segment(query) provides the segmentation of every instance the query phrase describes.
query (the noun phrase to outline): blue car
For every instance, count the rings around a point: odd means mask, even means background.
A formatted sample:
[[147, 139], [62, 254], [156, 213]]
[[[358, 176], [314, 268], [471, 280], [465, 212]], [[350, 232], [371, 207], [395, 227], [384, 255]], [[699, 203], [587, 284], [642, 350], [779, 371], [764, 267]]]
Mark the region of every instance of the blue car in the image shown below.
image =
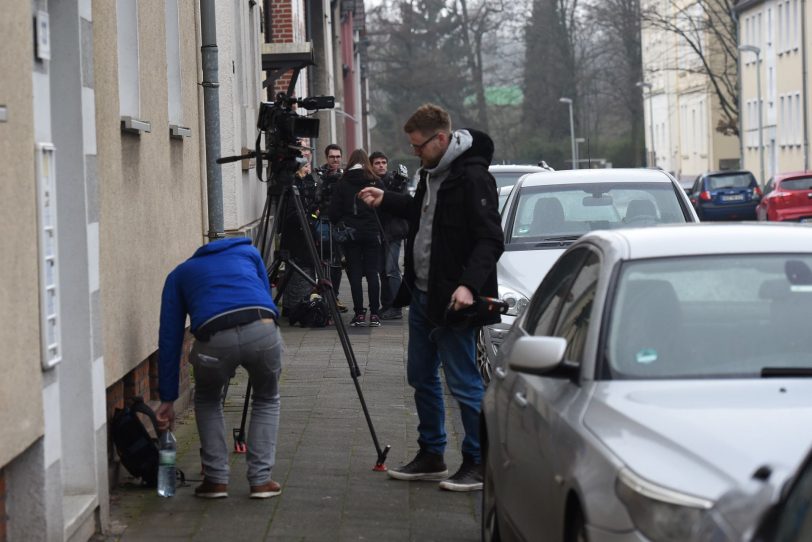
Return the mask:
[[748, 171], [720, 171], [701, 174], [695, 181], [691, 189], [686, 191], [701, 221], [726, 220], [756, 220], [756, 207], [762, 198], [762, 191], [752, 173]]

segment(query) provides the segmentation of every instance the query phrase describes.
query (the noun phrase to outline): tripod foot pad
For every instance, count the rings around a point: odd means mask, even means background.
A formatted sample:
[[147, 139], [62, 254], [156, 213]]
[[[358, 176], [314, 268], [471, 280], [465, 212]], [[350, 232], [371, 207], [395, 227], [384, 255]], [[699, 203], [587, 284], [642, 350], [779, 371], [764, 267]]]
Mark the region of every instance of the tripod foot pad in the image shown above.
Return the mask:
[[388, 470], [385, 464], [381, 463], [376, 463], [372, 470], [376, 472], [385, 472]]
[[234, 452], [239, 454], [243, 454], [247, 453], [247, 447], [244, 438], [242, 430], [238, 428], [233, 429], [234, 447]]
[[391, 447], [390, 445], [386, 445], [384, 449], [380, 451], [378, 456], [378, 460], [372, 470], [376, 472], [386, 472], [387, 468], [385, 465], [385, 461], [389, 451], [390, 451]]

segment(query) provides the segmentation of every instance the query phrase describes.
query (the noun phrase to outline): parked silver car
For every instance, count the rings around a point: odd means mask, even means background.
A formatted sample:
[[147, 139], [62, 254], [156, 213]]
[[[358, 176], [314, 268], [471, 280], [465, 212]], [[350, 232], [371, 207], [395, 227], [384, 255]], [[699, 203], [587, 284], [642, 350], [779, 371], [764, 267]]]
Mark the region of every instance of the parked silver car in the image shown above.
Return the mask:
[[511, 192], [502, 214], [502, 224], [505, 235], [505, 250], [497, 265], [500, 298], [511, 306], [501, 323], [483, 328], [478, 335], [477, 353], [480, 370], [487, 383], [491, 379], [490, 367], [503, 337], [516, 317], [523, 312], [530, 296], [550, 268], [567, 247], [583, 234], [596, 229], [609, 229], [670, 223], [697, 222], [697, 217], [685, 193], [670, 175], [660, 170], [646, 169], [602, 169], [598, 170], [568, 170], [533, 174], [522, 177]]
[[812, 332], [812, 229], [802, 225], [676, 225], [672, 226], [591, 232], [572, 245], [551, 269], [504, 340], [494, 365], [494, 378], [484, 395], [482, 437], [486, 457], [483, 517], [483, 540], [589, 541], [692, 541], [720, 497], [745, 484], [770, 464], [777, 488], [799, 466], [812, 442]]

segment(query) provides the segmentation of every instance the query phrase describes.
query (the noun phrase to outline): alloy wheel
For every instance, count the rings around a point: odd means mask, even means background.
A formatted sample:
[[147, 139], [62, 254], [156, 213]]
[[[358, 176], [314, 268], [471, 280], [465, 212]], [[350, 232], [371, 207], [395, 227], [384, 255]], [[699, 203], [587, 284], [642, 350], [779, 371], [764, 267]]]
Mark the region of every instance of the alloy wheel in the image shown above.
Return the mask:
[[477, 366], [481, 375], [483, 382], [486, 386], [490, 383], [492, 375], [492, 368], [487, 355], [487, 346], [485, 342], [484, 335], [485, 331], [484, 328], [480, 328], [477, 333], [476, 350], [476, 354]]

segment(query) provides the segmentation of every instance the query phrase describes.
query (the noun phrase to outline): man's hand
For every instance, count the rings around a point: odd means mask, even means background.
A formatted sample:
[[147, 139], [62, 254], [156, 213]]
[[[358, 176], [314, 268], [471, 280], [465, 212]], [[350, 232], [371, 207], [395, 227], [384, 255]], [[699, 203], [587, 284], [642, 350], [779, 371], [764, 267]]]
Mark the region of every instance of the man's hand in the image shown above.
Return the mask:
[[366, 204], [371, 207], [378, 207], [381, 203], [384, 195], [384, 191], [378, 188], [372, 187], [366, 187], [359, 191], [358, 196]]
[[474, 301], [472, 292], [466, 286], [460, 285], [453, 293], [451, 297], [451, 306], [453, 310], [457, 311], [473, 305]]
[[174, 408], [174, 402], [162, 402], [156, 411], [156, 417], [158, 424], [158, 428], [162, 431], [170, 430], [174, 424], [175, 415]]

